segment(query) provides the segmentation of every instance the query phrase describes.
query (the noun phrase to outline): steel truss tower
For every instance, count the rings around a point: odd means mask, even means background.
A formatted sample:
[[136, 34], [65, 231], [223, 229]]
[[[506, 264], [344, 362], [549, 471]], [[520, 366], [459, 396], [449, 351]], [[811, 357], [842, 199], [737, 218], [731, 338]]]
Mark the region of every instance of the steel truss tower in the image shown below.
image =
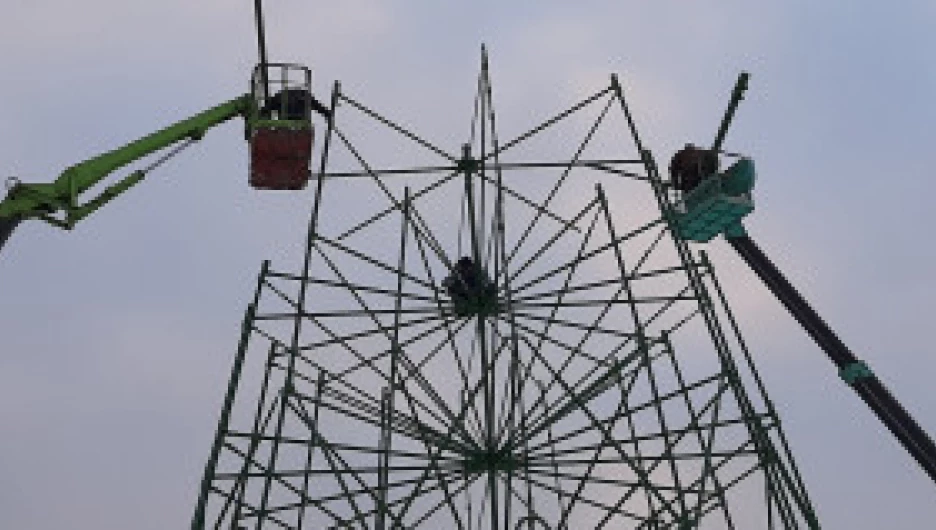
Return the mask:
[[[240, 342], [193, 519], [192, 528], [562, 529], [815, 528], [819, 525], [771, 405], [706, 254], [672, 235], [673, 192], [641, 140], [617, 77], [599, 91], [504, 142], [501, 117], [496, 111], [484, 52], [465, 143], [448, 150], [362, 103], [336, 85], [332, 95], [333, 118], [325, 132], [302, 268], [297, 271], [278, 270], [265, 261], [243, 323]], [[458, 273], [467, 259], [473, 273]]]

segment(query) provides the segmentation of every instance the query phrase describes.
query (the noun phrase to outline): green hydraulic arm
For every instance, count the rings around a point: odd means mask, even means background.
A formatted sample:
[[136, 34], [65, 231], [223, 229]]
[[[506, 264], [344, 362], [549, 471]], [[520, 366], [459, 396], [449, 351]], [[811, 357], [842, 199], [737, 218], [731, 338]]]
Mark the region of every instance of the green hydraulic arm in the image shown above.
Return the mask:
[[[53, 183], [14, 183], [4, 200], [0, 201], [0, 250], [15, 228], [25, 219], [40, 219], [60, 228], [69, 229], [105, 204], [143, 180], [147, 172], [190, 143], [201, 139], [208, 130], [235, 117], [247, 115], [252, 100], [250, 95], [243, 95], [113, 150], [67, 168]], [[79, 204], [79, 198], [113, 172], [135, 161], [171, 146], [176, 146], [170, 153], [147, 167], [133, 172], [114, 184], [106, 187], [98, 196]]]

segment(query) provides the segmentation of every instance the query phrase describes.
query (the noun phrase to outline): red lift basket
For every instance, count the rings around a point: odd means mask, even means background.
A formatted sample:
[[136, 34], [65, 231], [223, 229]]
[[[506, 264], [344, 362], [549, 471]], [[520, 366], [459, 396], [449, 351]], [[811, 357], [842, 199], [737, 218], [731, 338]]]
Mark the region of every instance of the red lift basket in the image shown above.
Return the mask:
[[250, 138], [250, 183], [252, 187], [260, 189], [287, 190], [300, 190], [306, 186], [310, 178], [309, 166], [311, 158], [313, 134], [313, 129], [294, 129], [274, 127], [257, 127]]
[[311, 176], [309, 167], [312, 155], [313, 129], [311, 121], [311, 101], [310, 94], [311, 74], [308, 68], [299, 65], [270, 63], [256, 66], [252, 80], [252, 103], [248, 118], [248, 140], [250, 144], [250, 185], [258, 189], [281, 190], [299, 190], [305, 188]]

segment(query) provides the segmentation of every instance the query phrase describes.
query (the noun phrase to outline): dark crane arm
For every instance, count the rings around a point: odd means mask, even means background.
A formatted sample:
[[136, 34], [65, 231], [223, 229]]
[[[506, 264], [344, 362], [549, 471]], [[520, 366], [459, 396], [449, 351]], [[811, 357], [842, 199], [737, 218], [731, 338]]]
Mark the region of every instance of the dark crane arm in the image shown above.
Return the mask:
[[874, 412], [932, 479], [936, 482], [936, 444], [886, 388], [865, 363], [858, 359], [761, 250], [748, 235], [725, 237], [728, 242], [827, 355], [836, 366], [841, 377]]
[[[747, 264], [806, 331], [835, 365], [841, 378], [857, 393], [920, 465], [932, 480], [936, 481], [936, 444], [880, 381], [864, 362], [859, 360], [793, 286], [747, 234], [740, 220], [754, 209], [750, 194], [754, 181], [753, 166], [748, 160], [746, 168], [737, 164], [723, 173], [706, 176], [701, 184], [688, 190], [680, 200], [681, 208], [674, 215], [676, 232], [686, 241], [707, 242], [720, 232]], [[719, 127], [711, 151], [720, 152], [729, 126], [748, 86], [749, 74], [741, 73], [732, 92], [730, 102]]]

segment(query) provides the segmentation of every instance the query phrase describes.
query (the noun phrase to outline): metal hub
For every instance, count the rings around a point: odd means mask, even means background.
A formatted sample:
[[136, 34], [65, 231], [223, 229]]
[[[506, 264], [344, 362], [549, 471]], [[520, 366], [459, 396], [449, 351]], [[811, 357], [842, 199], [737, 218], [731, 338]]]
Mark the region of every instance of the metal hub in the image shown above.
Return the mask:
[[521, 467], [522, 461], [509, 451], [505, 450], [494, 450], [490, 451], [480, 451], [467, 454], [465, 459], [462, 463], [464, 470], [470, 473], [480, 473], [494, 471], [506, 471], [511, 472], [516, 470]]

